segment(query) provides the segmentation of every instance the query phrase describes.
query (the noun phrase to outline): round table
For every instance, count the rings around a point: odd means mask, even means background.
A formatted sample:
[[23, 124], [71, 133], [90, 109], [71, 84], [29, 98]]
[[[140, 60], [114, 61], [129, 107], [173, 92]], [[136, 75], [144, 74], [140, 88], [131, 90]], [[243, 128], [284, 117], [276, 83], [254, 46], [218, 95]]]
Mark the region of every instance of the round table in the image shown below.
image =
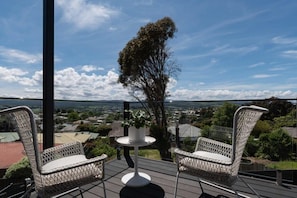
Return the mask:
[[135, 166], [133, 167], [135, 168], [134, 172], [124, 175], [121, 180], [123, 184], [124, 184], [129, 187], [141, 187], [147, 185], [151, 182], [151, 177], [147, 174], [142, 172], [138, 172], [138, 148], [140, 147], [147, 146], [152, 144], [157, 140], [154, 138], [149, 136], [145, 136], [145, 140], [141, 142], [131, 142], [130, 143], [128, 135], [123, 137], [117, 138], [116, 141], [123, 146], [134, 147]]

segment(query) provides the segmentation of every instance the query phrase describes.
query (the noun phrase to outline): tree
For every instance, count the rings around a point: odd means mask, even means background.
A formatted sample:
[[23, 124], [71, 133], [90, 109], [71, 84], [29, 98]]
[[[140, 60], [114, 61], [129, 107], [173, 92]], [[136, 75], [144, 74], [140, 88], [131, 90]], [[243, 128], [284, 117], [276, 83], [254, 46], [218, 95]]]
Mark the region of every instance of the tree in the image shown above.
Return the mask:
[[107, 136], [110, 130], [111, 132], [112, 129], [110, 125], [102, 124], [104, 125], [99, 125], [94, 132], [101, 134], [99, 135], [102, 136]]
[[284, 116], [277, 117], [273, 119], [275, 124], [275, 126], [273, 127], [277, 128], [286, 126], [287, 127], [296, 127], [296, 109], [292, 109], [291, 112]]
[[196, 144], [196, 141], [192, 141], [191, 138], [192, 137], [187, 137], [183, 140], [182, 149], [183, 150], [190, 152], [194, 152]]
[[265, 158], [276, 161], [279, 160], [285, 160], [290, 159], [291, 154], [292, 152], [291, 147], [292, 149], [292, 139], [283, 129], [279, 128], [280, 129], [276, 129], [270, 133], [264, 133], [260, 135], [259, 143], [260, 147], [257, 153], [259, 157]]
[[272, 124], [271, 121], [263, 120], [265, 121], [261, 120], [258, 120], [258, 121], [253, 129], [252, 133], [250, 134], [253, 136], [256, 138], [257, 138], [263, 133], [268, 133], [270, 132], [272, 128]]
[[251, 103], [268, 109], [269, 109], [269, 112], [267, 114], [263, 114], [261, 117], [262, 120], [273, 120], [273, 118], [287, 115], [290, 111], [291, 112], [294, 107], [294, 105], [286, 100], [284, 100], [274, 97], [272, 97], [263, 101], [259, 101]]
[[77, 111], [73, 111], [69, 113], [68, 114], [68, 120], [71, 122], [76, 121], [80, 119], [79, 114]]
[[[154, 116], [156, 124], [161, 127], [162, 138], [168, 141], [170, 135], [167, 131], [167, 120], [164, 103], [167, 96], [168, 96], [167, 89], [167, 85], [169, 82], [171, 77], [175, 77], [180, 70], [179, 66], [171, 59], [172, 53], [167, 46], [167, 40], [174, 37], [174, 33], [177, 31], [174, 23], [169, 17], [165, 17], [153, 23], [149, 23], [145, 26], [140, 28], [136, 37], [130, 40], [119, 54], [118, 62], [120, 66], [120, 73], [118, 81], [125, 87], [129, 89], [132, 96], [141, 103], [146, 110]], [[162, 157], [168, 158], [170, 155], [169, 148], [165, 148], [165, 151], [160, 152]], [[157, 144], [164, 141], [157, 140]]]
[[110, 139], [108, 138], [100, 138], [102, 137], [98, 138], [94, 141], [86, 144], [84, 148], [87, 158], [90, 158], [95, 157], [100, 155], [105, 154], [110, 158], [116, 155], [116, 149], [111, 146], [110, 143]]
[[11, 165], [6, 171], [4, 177], [6, 179], [19, 179], [30, 178], [32, 176], [32, 172], [31, 167], [29, 161], [27, 157], [23, 157], [21, 160]]
[[226, 127], [232, 127], [233, 123], [233, 117], [235, 112], [238, 107], [237, 105], [230, 103], [226, 102], [216, 110], [213, 117], [212, 124], [215, 125]]

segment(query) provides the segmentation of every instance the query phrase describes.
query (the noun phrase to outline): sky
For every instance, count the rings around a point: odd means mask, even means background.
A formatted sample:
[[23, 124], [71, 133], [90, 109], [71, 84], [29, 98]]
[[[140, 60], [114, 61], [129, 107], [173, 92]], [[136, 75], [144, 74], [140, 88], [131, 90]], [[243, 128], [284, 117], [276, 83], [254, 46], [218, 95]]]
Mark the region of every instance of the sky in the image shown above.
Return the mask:
[[[119, 74], [118, 56], [120, 51], [126, 46], [127, 42], [136, 36], [139, 29], [149, 23], [154, 22], [165, 17], [170, 17], [178, 28], [174, 38], [169, 40], [167, 44], [173, 53], [172, 57], [180, 67], [181, 71], [176, 78], [171, 78], [168, 86], [169, 100], [190, 100], [263, 99], [272, 97], [285, 98], [297, 98], [297, 27], [296, 23], [297, 15], [297, 1], [285, 0], [239, 0], [186, 0], [77, 0], [55, 0], [55, 33], [54, 50], [55, 58], [54, 63], [55, 99], [76, 100], [132, 100], [128, 90], [117, 82]], [[35, 98], [42, 98], [42, 74], [43, 62], [42, 58], [43, 44], [43, 0], [0, 0], [0, 97]]]

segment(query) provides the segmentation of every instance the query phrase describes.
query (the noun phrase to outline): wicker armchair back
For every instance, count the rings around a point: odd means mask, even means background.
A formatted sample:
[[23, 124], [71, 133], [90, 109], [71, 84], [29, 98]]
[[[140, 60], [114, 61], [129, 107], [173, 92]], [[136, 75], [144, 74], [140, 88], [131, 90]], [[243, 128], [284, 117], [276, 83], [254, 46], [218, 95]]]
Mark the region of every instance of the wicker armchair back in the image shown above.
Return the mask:
[[237, 174], [239, 169], [240, 164], [243, 152], [246, 145], [248, 139], [255, 125], [262, 115], [262, 114], [267, 112], [269, 111], [265, 108], [260, 107], [252, 105], [253, 106], [245, 106], [241, 107], [235, 112], [233, 122], [233, 127], [232, 144], [233, 150], [232, 159], [233, 163], [232, 168], [232, 172]]
[[70, 190], [78, 188], [83, 185], [96, 181], [101, 180], [103, 185], [104, 196], [106, 196], [104, 181], [104, 163], [107, 156], [105, 154], [88, 160], [85, 156], [82, 144], [80, 142], [76, 142], [60, 145], [46, 149], [40, 153], [37, 136], [37, 130], [34, 115], [31, 109], [26, 106], [19, 106], [0, 111], [0, 115], [8, 115], [11, 121], [19, 135], [23, 144], [25, 151], [30, 163], [34, 179], [35, 189], [39, 197], [50, 197], [61, 194]]
[[[268, 111], [267, 109], [256, 106], [243, 106], [238, 108], [234, 115], [232, 135], [232, 144], [229, 144], [211, 139], [203, 137], [198, 138], [195, 150], [193, 153], [187, 152], [179, 149], [175, 149], [177, 169], [176, 183], [175, 188], [175, 197], [176, 197], [178, 181], [180, 172], [184, 172], [189, 174], [198, 176], [201, 189], [203, 191], [200, 181], [204, 180], [230, 187], [238, 180], [238, 172], [243, 152], [249, 136], [258, 120], [259, 120], [262, 114]], [[220, 129], [220, 127], [216, 127], [216, 129]]]

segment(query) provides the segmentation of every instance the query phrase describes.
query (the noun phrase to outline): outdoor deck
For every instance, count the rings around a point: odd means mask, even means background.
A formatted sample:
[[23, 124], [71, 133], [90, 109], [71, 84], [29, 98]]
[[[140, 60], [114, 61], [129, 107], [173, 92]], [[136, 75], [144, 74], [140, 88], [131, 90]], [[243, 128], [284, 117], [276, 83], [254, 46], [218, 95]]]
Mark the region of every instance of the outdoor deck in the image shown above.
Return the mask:
[[[139, 171], [144, 172], [150, 175], [152, 179], [152, 183], [144, 187], [134, 188], [125, 187], [121, 181], [121, 177], [128, 173], [133, 171], [134, 169], [128, 167], [124, 158], [120, 160], [113, 160], [106, 163], [105, 167], [106, 173], [105, 178], [106, 192], [108, 198], [159, 198], [163, 197], [172, 198], [174, 190], [176, 170], [176, 166], [173, 162], [151, 160], [144, 158], [139, 158]], [[263, 197], [282, 198], [284, 197], [293, 198], [297, 197], [297, 186], [290, 185], [282, 186], [276, 185], [275, 182], [242, 176], [243, 179], [249, 184]], [[201, 193], [197, 179], [184, 174], [182, 174], [179, 180], [178, 193], [178, 197], [195, 198], [199, 197]], [[98, 182], [83, 187], [84, 197], [87, 198], [103, 197], [103, 193], [102, 184]], [[205, 192], [214, 196], [215, 197], [236, 197], [236, 196], [224, 191], [212, 187], [205, 184], [204, 186]], [[255, 195], [251, 195], [251, 191], [245, 186], [243, 182], [239, 181], [233, 186], [242, 194], [248, 197], [256, 197]], [[79, 196], [79, 191], [75, 191], [62, 197], [66, 198]], [[31, 197], [36, 197], [33, 192]], [[223, 195], [225, 196], [218, 196]]]

